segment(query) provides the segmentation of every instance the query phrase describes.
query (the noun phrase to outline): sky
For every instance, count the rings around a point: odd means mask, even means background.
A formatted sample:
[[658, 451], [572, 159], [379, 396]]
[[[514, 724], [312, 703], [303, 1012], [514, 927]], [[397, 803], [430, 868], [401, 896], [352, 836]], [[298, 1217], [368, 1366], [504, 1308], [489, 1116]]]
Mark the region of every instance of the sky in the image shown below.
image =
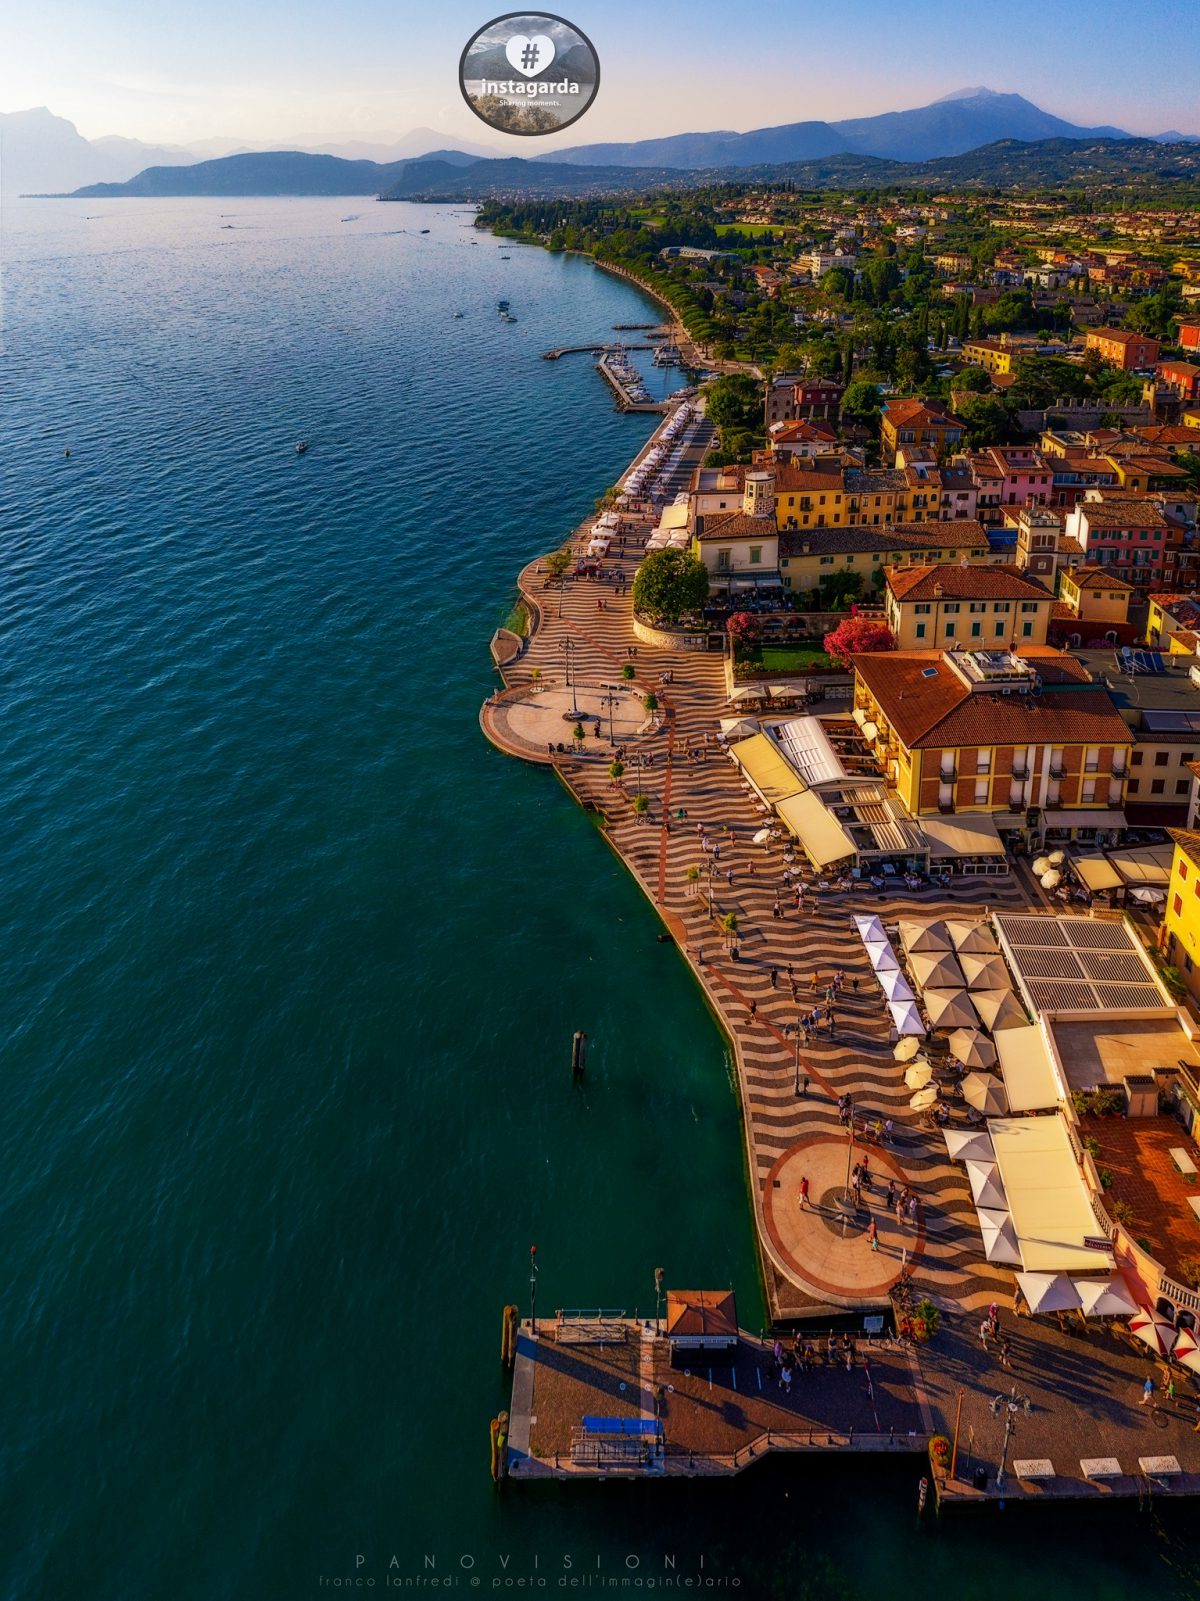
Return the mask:
[[[1200, 37], [1195, 0], [1097, 0], [1085, 8], [1028, 0], [923, 0], [919, 7], [888, 0], [688, 0], [548, 0], [593, 41], [601, 61], [601, 92], [582, 121], [541, 148], [716, 128], [745, 129], [812, 118], [830, 120], [920, 105], [971, 84], [1020, 93], [1057, 115], [1085, 124], [1113, 123], [1135, 133], [1200, 132]], [[35, 5], [9, 4], [0, 32], [0, 111], [46, 105], [90, 138], [114, 134], [173, 145], [224, 136], [264, 145], [397, 136], [416, 126], [528, 156], [528, 141], [496, 134], [475, 119], [461, 100], [457, 74], [460, 52], [477, 29], [507, 8], [496, 0], [442, 0], [417, 6], [409, 0], [209, 0], [203, 7], [174, 0], [41, 0]]]

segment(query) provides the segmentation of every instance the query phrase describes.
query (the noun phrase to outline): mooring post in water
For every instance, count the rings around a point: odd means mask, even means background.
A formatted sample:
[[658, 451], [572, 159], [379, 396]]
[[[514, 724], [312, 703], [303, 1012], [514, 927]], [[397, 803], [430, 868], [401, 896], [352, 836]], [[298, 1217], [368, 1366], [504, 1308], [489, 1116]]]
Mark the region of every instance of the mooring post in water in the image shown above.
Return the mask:
[[572, 1076], [577, 1079], [583, 1076], [586, 1064], [586, 1049], [587, 1037], [583, 1031], [577, 1031], [573, 1034], [571, 1057]]

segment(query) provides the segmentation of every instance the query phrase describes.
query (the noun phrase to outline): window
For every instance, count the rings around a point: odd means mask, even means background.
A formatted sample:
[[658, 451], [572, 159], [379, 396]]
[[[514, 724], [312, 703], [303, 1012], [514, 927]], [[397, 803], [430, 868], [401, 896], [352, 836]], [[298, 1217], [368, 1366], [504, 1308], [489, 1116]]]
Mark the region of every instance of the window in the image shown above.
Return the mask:
[[1181, 915], [1182, 909], [1182, 901], [1180, 896], [1176, 894], [1173, 899], [1173, 910], [1176, 916]]
[[749, 552], [749, 560], [751, 565], [761, 564], [762, 558], [762, 546], [751, 546]]
[[717, 551], [717, 565], [718, 571], [726, 571], [730, 570], [731, 551], [727, 549]]
[[1132, 757], [1132, 766], [1138, 766], [1142, 765], [1143, 757], [1143, 752], [1139, 750], [1134, 750]]
[[978, 622], [972, 622], [970, 629], [971, 637], [976, 638], [980, 637], [982, 629], [982, 625]]
[[1095, 800], [1096, 784], [1094, 779], [1088, 779], [1083, 782], [1081, 792], [1081, 800], [1085, 803], [1090, 803]]
[[820, 566], [833, 566], [833, 556], [822, 556], [820, 559]]
[[[1165, 787], [1165, 781], [1161, 779], [1156, 779], [1151, 782], [1151, 794], [1156, 795], [1160, 795], [1164, 793]], [[1200, 890], [1200, 880], [1197, 884], [1197, 889]]]
[[1181, 858], [1179, 866], [1179, 876], [1182, 881], [1186, 881], [1188, 874], [1187, 862]]
[[915, 625], [915, 637], [919, 639], [925, 638], [926, 632], [926, 625], [923, 621]]
[[1179, 796], [1187, 794], [1189, 787], [1189, 780], [1180, 780], [1176, 783], [1175, 794]]
[[956, 623], [952, 620], [945, 623], [944, 630], [945, 637], [950, 638], [954, 637], [956, 630]]
[[1169, 759], [1169, 752], [1162, 751], [1155, 753], [1154, 763], [1155, 767], [1164, 767], [1168, 765]]
[[1025, 621], [1022, 625], [1022, 637], [1028, 638], [1032, 637], [1033, 629], [1033, 623], [1030, 621]]
[[988, 782], [987, 778], [977, 779], [975, 787], [975, 804], [979, 805], [986, 804], [988, 799]]

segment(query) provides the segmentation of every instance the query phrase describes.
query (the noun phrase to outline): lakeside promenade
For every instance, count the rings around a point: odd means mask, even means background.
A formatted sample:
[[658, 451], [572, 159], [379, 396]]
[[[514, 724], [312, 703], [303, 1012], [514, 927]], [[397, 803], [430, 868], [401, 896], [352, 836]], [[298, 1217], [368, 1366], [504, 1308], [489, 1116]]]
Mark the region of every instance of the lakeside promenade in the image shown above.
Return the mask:
[[[785, 1399], [756, 1332], [743, 1330], [736, 1363], [687, 1377], [645, 1325], [598, 1349], [559, 1345], [552, 1326], [522, 1327], [514, 1373], [509, 1463], [515, 1477], [697, 1476], [740, 1472], [768, 1451], [921, 1452], [932, 1435], [961, 1436], [956, 1476], [933, 1472], [939, 1503], [1200, 1495], [1200, 1442], [1190, 1395], [1150, 1409], [1141, 1406], [1144, 1377], [1167, 1375], [1119, 1324], [1014, 1317], [1011, 1272], [985, 1262], [965, 1170], [949, 1161], [941, 1135], [911, 1112], [901, 1066], [893, 1060], [884, 1002], [854, 928], [853, 914], [963, 916], [1028, 905], [1035, 894], [1024, 875], [881, 893], [866, 887], [824, 897], [808, 888], [799, 911], [783, 877], [785, 841], [752, 842], [769, 821], [713, 736], [728, 709], [724, 658], [716, 652], [657, 649], [635, 633], [629, 586], [656, 515], [649, 509], [626, 518], [598, 577], [555, 582], [540, 559], [526, 566], [518, 583], [530, 615], [530, 637], [501, 670], [505, 687], [480, 709], [481, 728], [498, 751], [551, 769], [582, 805], [603, 818], [603, 833], [655, 907], [729, 1041], [741, 1103], [749, 1188], [772, 1327], [842, 1325], [849, 1315], [882, 1311], [901, 1276], [939, 1308], [940, 1328], [931, 1343], [915, 1347], [884, 1338], [871, 1352], [880, 1379], [868, 1409], [862, 1371], [804, 1375]], [[574, 1462], [572, 1427], [588, 1412], [648, 1419], [670, 1383], [664, 1456], [619, 1467]], [[845, 972], [834, 1039], [815, 1033], [798, 1047], [798, 1017], [819, 1002], [835, 969]], [[836, 1104], [847, 1093], [867, 1122], [893, 1120], [893, 1140], [851, 1147]], [[668, 502], [712, 446], [713, 430], [701, 420], [660, 491]], [[978, 1336], [981, 1315], [994, 1300], [1010, 1350], [1007, 1362]], [[900, 1223], [882, 1202], [889, 1178], [916, 1192], [916, 1215]], [[1032, 1402], [1009, 1442], [997, 1397], [1015, 1387]], [[876, 1179], [874, 1190], [847, 1204], [848, 1169], [866, 1151]], [[739, 919], [736, 957], [718, 923], [729, 911]], [[626, 771], [618, 784], [608, 776], [616, 745]], [[573, 552], [586, 546], [591, 519], [572, 538]], [[655, 720], [642, 707], [648, 692], [659, 698]], [[587, 730], [581, 746], [571, 738], [577, 719]]]

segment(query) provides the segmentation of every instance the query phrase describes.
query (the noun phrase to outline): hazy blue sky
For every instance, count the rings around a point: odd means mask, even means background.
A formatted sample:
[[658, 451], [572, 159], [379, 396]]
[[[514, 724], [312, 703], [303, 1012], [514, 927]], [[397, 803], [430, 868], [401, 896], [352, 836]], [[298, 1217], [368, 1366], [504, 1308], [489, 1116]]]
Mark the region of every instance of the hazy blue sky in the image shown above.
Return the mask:
[[[828, 119], [917, 105], [969, 84], [1022, 92], [1049, 110], [1081, 123], [1115, 123], [1136, 132], [1200, 131], [1200, 9], [1194, 0], [1093, 0], [1086, 8], [1043, 0], [926, 0], [916, 5], [887, 0], [738, 1], [558, 0], [550, 6], [590, 35], [602, 61], [601, 93], [584, 120], [545, 146], [723, 127], [739, 129], [811, 118]], [[509, 7], [495, 0], [414, 5], [409, 0], [213, 0], [201, 5], [162, 0], [41, 0], [35, 5], [9, 5], [0, 38], [0, 111], [46, 104], [91, 137], [114, 133], [173, 143], [226, 134], [262, 142], [386, 136], [420, 124], [494, 145], [504, 140], [476, 122], [460, 100], [456, 74], [460, 51], [475, 29]]]

